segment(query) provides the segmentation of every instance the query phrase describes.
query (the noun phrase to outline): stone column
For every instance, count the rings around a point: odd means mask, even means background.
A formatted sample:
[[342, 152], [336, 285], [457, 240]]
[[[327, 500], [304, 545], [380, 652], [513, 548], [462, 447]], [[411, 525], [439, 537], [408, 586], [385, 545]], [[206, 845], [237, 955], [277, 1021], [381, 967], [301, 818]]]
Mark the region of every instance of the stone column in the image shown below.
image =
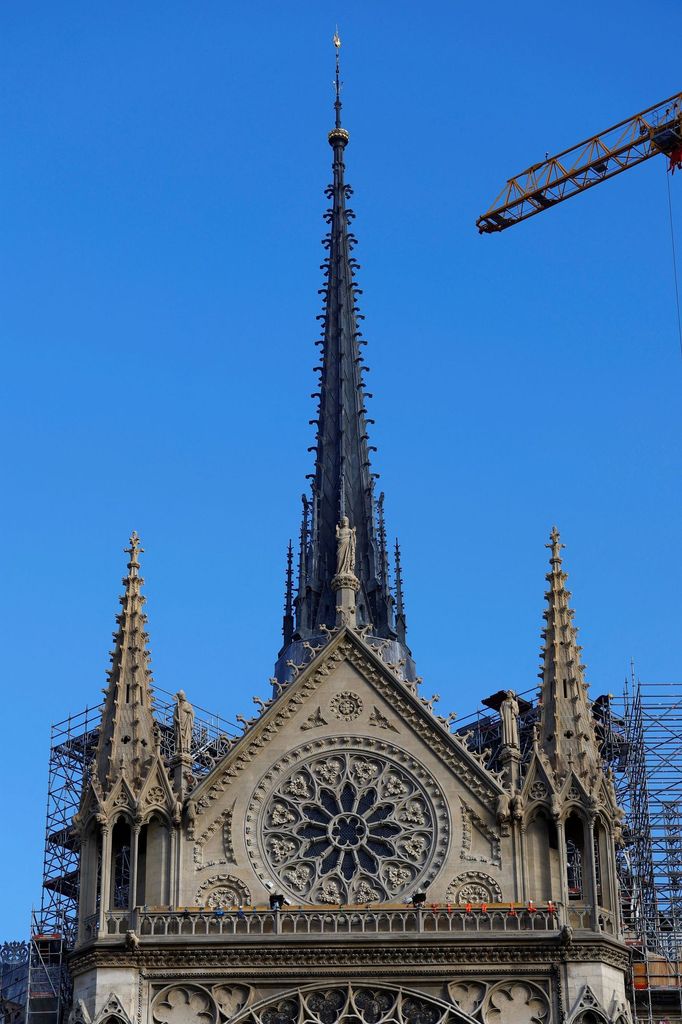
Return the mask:
[[336, 574], [331, 581], [331, 587], [337, 593], [336, 618], [337, 627], [348, 626], [352, 628], [356, 626], [356, 595], [360, 588], [360, 582], [354, 574]]
[[[617, 880], [616, 844], [613, 830], [610, 826], [605, 834], [607, 848], [610, 898], [611, 906], [610, 911], [614, 920], [615, 934], [617, 938], [622, 938], [622, 929], [621, 908]], [[602, 868], [602, 885], [604, 884], [603, 873], [603, 865]]]
[[516, 823], [515, 821], [513, 828], [513, 833], [515, 837], [515, 844], [517, 848], [517, 856], [520, 856], [520, 863], [517, 868], [515, 874], [515, 881], [516, 899], [520, 902], [525, 902], [529, 898], [528, 889], [528, 864], [527, 841], [527, 828], [525, 823], [523, 821]]
[[106, 912], [110, 909], [111, 891], [111, 874], [112, 840], [111, 830], [108, 823], [101, 825], [102, 835], [102, 853], [100, 877], [99, 934], [103, 936], [106, 932]]
[[170, 905], [177, 906], [177, 897], [179, 886], [177, 859], [178, 833], [178, 827], [174, 822], [170, 830], [169, 872], [170, 877], [169, 882], [168, 897]]
[[599, 930], [599, 925], [596, 863], [594, 837], [594, 816], [590, 815], [588, 821], [588, 826], [587, 843], [589, 855], [587, 859], [590, 867], [590, 882], [592, 897], [592, 903], [591, 924], [594, 931]]
[[559, 853], [560, 887], [560, 899], [565, 909], [566, 923], [570, 924], [568, 911], [569, 911], [568, 879], [567, 870], [567, 856], [565, 834], [565, 828], [563, 820], [555, 819], [557, 834], [557, 842]]
[[139, 839], [141, 828], [141, 823], [136, 820], [131, 829], [130, 875], [129, 884], [129, 896], [130, 928], [134, 927], [133, 920], [136, 903], [137, 889], [138, 864]]
[[94, 846], [96, 852], [96, 845], [92, 841], [91, 835], [85, 834], [81, 839], [78, 920], [78, 942], [82, 941], [84, 937], [84, 919], [93, 912], [94, 908], [91, 904], [92, 896], [92, 877], [93, 873], [92, 852]]

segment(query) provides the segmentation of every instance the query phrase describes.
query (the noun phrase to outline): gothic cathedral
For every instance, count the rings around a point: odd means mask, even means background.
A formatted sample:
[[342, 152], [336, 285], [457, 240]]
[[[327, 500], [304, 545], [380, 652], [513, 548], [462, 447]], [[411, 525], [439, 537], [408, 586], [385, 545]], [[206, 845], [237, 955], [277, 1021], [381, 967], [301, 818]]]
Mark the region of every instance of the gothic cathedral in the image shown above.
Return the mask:
[[328, 135], [334, 158], [327, 222], [314, 475], [303, 506], [296, 590], [290, 547], [282, 648], [275, 665], [271, 694], [207, 772], [196, 772], [194, 712], [184, 692], [177, 694], [174, 729], [162, 734], [154, 714], [138, 536], [132, 535], [97, 751], [73, 826], [81, 844], [79, 935], [71, 961], [74, 989], [71, 1024], [480, 1024], [629, 1024], [624, 982], [629, 959], [619, 921], [616, 860], [621, 818], [609, 773], [604, 770], [578, 647], [557, 530], [550, 536], [540, 704], [531, 730], [520, 728], [520, 701], [512, 690], [498, 694], [499, 746], [494, 761], [424, 699], [407, 639], [399, 549], [395, 550], [391, 584], [383, 507], [371, 469], [352, 220], [344, 162], [349, 135], [342, 123], [337, 59], [336, 123]]

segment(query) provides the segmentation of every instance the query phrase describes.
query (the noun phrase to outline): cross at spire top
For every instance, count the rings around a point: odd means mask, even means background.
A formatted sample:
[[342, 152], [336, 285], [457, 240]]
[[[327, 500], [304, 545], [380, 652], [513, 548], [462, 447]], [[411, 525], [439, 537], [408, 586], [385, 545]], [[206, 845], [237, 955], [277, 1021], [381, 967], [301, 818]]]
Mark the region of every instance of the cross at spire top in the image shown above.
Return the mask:
[[341, 128], [341, 93], [342, 85], [340, 77], [340, 56], [341, 40], [339, 35], [337, 26], [333, 37], [333, 41], [335, 48], [335, 105], [336, 121], [335, 128]]

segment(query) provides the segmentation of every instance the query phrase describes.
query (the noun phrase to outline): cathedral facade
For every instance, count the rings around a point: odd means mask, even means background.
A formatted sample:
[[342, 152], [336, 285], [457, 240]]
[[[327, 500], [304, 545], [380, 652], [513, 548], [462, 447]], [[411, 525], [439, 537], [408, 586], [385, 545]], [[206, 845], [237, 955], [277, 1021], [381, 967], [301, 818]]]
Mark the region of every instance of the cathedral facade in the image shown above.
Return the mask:
[[616, 865], [621, 820], [611, 779], [602, 766], [556, 529], [550, 534], [539, 712], [528, 742], [521, 741], [519, 700], [511, 690], [499, 693], [500, 743], [494, 764], [424, 698], [407, 638], [399, 549], [395, 550], [391, 585], [382, 498], [374, 493], [363, 379], [362, 339], [345, 157], [349, 136], [342, 124], [337, 62], [332, 184], [328, 188], [314, 475], [303, 505], [296, 591], [290, 550], [282, 645], [276, 662], [271, 694], [209, 772], [197, 777], [193, 762], [194, 718], [190, 700], [178, 693], [173, 736], [162, 744], [154, 713], [137, 534], [132, 534], [97, 751], [73, 826], [81, 846], [78, 941], [70, 963], [74, 984], [72, 1024], [439, 1024], [629, 1024], [625, 982], [629, 958], [621, 932]]

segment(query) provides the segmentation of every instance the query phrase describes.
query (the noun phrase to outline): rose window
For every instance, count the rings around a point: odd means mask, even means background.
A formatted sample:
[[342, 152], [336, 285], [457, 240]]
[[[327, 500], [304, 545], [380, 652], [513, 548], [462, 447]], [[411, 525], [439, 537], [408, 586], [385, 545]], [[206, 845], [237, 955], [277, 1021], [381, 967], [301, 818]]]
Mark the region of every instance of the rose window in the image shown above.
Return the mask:
[[402, 763], [384, 755], [368, 750], [335, 750], [310, 757], [279, 774], [277, 782], [265, 798], [260, 786], [255, 799], [260, 800], [258, 838], [264, 865], [293, 902], [340, 904], [388, 901], [420, 885], [425, 886], [440, 865], [448, 821], [443, 798], [433, 779], [415, 761], [395, 749]]

